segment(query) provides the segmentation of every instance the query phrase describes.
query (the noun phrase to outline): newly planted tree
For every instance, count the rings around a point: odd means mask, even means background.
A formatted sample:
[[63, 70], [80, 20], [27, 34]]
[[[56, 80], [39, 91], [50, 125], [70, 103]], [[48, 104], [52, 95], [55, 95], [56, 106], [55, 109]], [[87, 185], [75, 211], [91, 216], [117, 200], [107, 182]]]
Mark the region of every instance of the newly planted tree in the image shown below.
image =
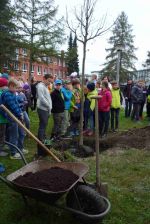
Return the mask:
[[[79, 144], [83, 146], [83, 108], [84, 104], [83, 100], [84, 96], [83, 90], [84, 86], [85, 70], [85, 63], [86, 59], [87, 47], [88, 42], [98, 37], [99, 37], [107, 31], [111, 27], [106, 28], [106, 16], [105, 16], [99, 20], [101, 21], [96, 21], [95, 18], [94, 13], [97, 1], [98, 0], [84, 0], [83, 5], [81, 5], [79, 10], [78, 12], [76, 7], [74, 13], [75, 18], [73, 23], [70, 23], [68, 19], [68, 14], [67, 17], [67, 22], [68, 26], [72, 33], [74, 33], [77, 39], [77, 41], [81, 42], [83, 45], [83, 49], [82, 68], [82, 87], [81, 85], [82, 91], [81, 105], [80, 122], [80, 137]], [[75, 24], [77, 25], [72, 25]]]

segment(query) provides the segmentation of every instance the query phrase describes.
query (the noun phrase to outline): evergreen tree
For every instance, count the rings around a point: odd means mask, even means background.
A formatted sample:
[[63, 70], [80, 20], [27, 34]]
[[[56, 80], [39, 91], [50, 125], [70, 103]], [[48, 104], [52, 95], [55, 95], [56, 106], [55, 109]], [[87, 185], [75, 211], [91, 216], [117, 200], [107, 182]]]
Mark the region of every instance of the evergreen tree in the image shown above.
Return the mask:
[[52, 56], [50, 55], [56, 52], [54, 51], [63, 40], [63, 28], [62, 19], [60, 20], [56, 20], [56, 16], [58, 8], [54, 6], [54, 1], [52, 0], [16, 0], [15, 7], [16, 15], [17, 19], [16, 23], [20, 29], [20, 34], [21, 32], [22, 36], [23, 43], [26, 43], [28, 48], [29, 48], [30, 54], [30, 62], [29, 75], [29, 79], [31, 79], [31, 70], [32, 62], [35, 61], [41, 56], [41, 58], [42, 58], [44, 54]]
[[109, 53], [108, 54], [106, 58], [107, 62], [103, 65], [105, 66], [103, 70], [102, 71], [103, 73], [108, 75], [111, 79], [115, 79], [116, 78], [117, 68], [117, 47], [121, 45], [123, 48], [122, 52], [121, 50], [120, 69], [120, 81], [125, 81], [127, 78], [130, 71], [136, 70], [135, 67], [134, 63], [137, 59], [134, 52], [135, 52], [136, 48], [134, 46], [134, 35], [132, 35], [132, 26], [128, 24], [128, 18], [125, 12], [121, 12], [121, 13], [118, 17], [112, 30], [112, 36], [109, 38], [108, 43], [112, 46], [111, 48], [105, 50]]
[[150, 51], [148, 51], [147, 54], [147, 58], [143, 66], [149, 68], [150, 68]]
[[69, 76], [72, 72], [76, 72], [79, 73], [79, 63], [77, 49], [77, 40], [76, 36], [75, 36], [73, 41], [72, 34], [71, 32], [70, 34], [68, 43], [68, 47], [66, 59], [68, 70], [68, 72]]
[[77, 41], [77, 36], [75, 35], [73, 43], [73, 47], [74, 57], [74, 71], [76, 71], [79, 75], [79, 63], [78, 54]]
[[13, 11], [10, 5], [9, 0], [1, 0], [0, 5], [0, 69], [2, 69], [3, 65], [7, 63], [9, 65], [10, 62], [14, 55], [15, 50], [16, 46], [17, 38], [17, 30], [15, 25], [13, 22]]

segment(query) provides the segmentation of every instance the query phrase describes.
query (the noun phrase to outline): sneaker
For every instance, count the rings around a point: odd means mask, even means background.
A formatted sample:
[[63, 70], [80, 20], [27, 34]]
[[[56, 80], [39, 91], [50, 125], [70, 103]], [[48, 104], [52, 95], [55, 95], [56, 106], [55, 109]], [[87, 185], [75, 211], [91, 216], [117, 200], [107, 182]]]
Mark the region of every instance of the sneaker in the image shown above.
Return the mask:
[[70, 134], [71, 136], [75, 136], [75, 132], [73, 131], [71, 131]]
[[8, 153], [4, 151], [0, 151], [0, 157], [4, 157], [8, 155]]
[[77, 136], [79, 136], [79, 131], [77, 129], [75, 132], [76, 137]]
[[21, 159], [21, 157], [19, 153], [14, 154], [16, 155], [10, 156], [10, 159]]
[[28, 150], [24, 149], [22, 149], [22, 153], [24, 154], [28, 154]]
[[0, 173], [3, 173], [5, 170], [5, 166], [4, 168], [3, 164], [0, 164]]
[[61, 135], [61, 138], [64, 139], [71, 139], [73, 137], [70, 135], [64, 134], [66, 135]]
[[93, 131], [89, 131], [87, 135], [88, 136], [93, 136], [94, 132]]

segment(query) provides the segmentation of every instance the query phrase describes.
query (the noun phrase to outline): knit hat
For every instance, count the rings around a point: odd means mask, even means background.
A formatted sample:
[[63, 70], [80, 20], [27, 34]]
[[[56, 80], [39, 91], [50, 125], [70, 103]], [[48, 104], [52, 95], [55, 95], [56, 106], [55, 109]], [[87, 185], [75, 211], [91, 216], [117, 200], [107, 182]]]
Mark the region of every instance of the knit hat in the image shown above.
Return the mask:
[[66, 80], [65, 79], [64, 84], [71, 84], [73, 82], [70, 80]]
[[87, 84], [87, 88], [91, 91], [93, 91], [95, 88], [95, 84], [92, 82]]
[[23, 87], [24, 90], [26, 90], [30, 89], [30, 86], [28, 84], [24, 84]]
[[8, 80], [5, 78], [0, 77], [0, 87], [3, 87], [8, 85]]

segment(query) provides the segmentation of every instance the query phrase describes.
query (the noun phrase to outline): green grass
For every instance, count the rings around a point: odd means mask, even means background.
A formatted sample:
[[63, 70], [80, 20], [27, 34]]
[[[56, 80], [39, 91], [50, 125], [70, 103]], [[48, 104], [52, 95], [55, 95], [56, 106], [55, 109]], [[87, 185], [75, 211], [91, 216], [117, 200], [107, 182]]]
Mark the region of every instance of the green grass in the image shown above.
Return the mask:
[[[106, 217], [103, 222], [105, 224], [150, 224], [150, 202], [149, 198], [150, 192], [150, 156], [149, 151], [133, 149], [127, 149], [129, 150], [112, 151], [112, 153], [109, 151], [102, 152], [100, 155], [100, 164], [101, 180], [108, 183], [109, 197], [112, 206], [111, 211]], [[30, 198], [29, 202], [30, 208], [26, 208], [22, 199], [21, 195], [17, 193], [8, 187], [2, 182], [0, 182], [0, 224], [66, 224], [77, 224], [78, 222], [72, 217], [70, 213], [60, 210], [54, 208], [42, 203], [38, 203]], [[129, 119], [124, 119], [124, 113], [122, 110], [120, 120], [120, 130], [126, 130], [130, 128], [137, 128], [146, 126], [149, 122], [145, 119], [140, 123], [134, 123]], [[1, 156], [0, 160], [6, 167], [6, 171], [4, 177], [23, 166], [21, 161], [13, 161], [8, 158], [2, 158]], [[92, 157], [84, 159], [77, 159], [80, 161], [87, 163], [89, 166], [89, 171], [86, 178], [89, 182], [95, 182], [96, 177], [95, 170], [95, 157]], [[29, 137], [25, 142], [25, 148], [29, 149], [30, 153], [27, 157], [27, 161], [32, 161], [34, 154], [36, 151], [36, 143]], [[31, 131], [36, 134], [38, 126], [38, 121], [36, 113], [31, 112]], [[50, 120], [46, 134], [50, 135], [52, 125], [52, 120]]]

